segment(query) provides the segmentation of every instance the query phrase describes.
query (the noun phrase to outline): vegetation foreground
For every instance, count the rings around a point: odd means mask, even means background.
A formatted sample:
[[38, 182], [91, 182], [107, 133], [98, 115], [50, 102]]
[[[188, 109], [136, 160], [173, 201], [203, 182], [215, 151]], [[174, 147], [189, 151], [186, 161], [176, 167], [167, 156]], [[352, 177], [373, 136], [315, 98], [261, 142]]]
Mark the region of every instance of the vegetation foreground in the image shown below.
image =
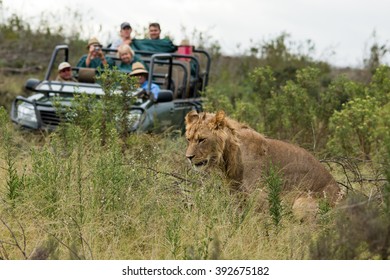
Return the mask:
[[[232, 195], [217, 174], [209, 175], [192, 172], [184, 159], [185, 142], [182, 137], [175, 137], [170, 134], [157, 136], [143, 135], [129, 135], [124, 142], [114, 127], [106, 137], [105, 146], [101, 145], [101, 134], [97, 131], [86, 131], [75, 125], [66, 125], [53, 135], [34, 135], [14, 129], [5, 110], [1, 109], [1, 165], [0, 177], [5, 179], [0, 181], [0, 259], [367, 259], [387, 259], [389, 255], [388, 235], [390, 224], [388, 185], [385, 189], [386, 194], [382, 199], [377, 196], [368, 201], [365, 196], [350, 195], [346, 203], [336, 209], [321, 208], [317, 220], [302, 223], [294, 218], [288, 206], [281, 201], [270, 199], [271, 207], [266, 211], [258, 211], [256, 193], [246, 199]], [[267, 187], [272, 193], [272, 179]]]
[[[7, 132], [2, 143], [2, 169], [1, 177], [7, 179], [1, 182], [1, 259], [41, 258], [58, 259], [203, 259], [309, 258], [308, 244], [303, 244], [303, 236], [308, 234], [307, 227], [302, 227], [286, 218], [286, 227], [272, 227], [268, 214], [256, 213], [254, 204], [237, 205], [237, 198], [232, 197], [218, 178], [209, 178], [190, 172], [180, 151], [186, 149], [182, 138], [171, 138], [167, 136], [155, 137], [136, 135], [129, 137], [126, 144], [131, 147], [124, 152], [114, 130], [105, 148], [100, 146], [100, 138], [85, 134], [74, 126], [64, 129], [62, 133], [42, 140], [47, 142], [42, 145], [29, 145], [24, 141], [38, 141], [39, 136], [30, 136], [14, 131], [11, 125], [4, 121], [5, 115], [2, 110], [2, 130]], [[20, 147], [12, 145], [19, 141]]]

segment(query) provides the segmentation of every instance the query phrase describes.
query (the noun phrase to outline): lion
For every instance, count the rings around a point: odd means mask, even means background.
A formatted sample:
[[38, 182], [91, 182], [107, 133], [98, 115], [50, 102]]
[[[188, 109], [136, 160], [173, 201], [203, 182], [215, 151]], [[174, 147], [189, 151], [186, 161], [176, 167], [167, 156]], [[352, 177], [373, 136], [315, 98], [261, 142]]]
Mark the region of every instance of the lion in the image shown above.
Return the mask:
[[[294, 192], [294, 203], [299, 208], [305, 208], [302, 198], [325, 199], [330, 205], [334, 205], [340, 199], [340, 189], [336, 181], [325, 167], [314, 156], [304, 149], [295, 145], [279, 140], [267, 138], [248, 126], [227, 117], [223, 111], [213, 113], [190, 111], [185, 118], [186, 130], [185, 134], [188, 144], [186, 151], [186, 157], [194, 167], [210, 170], [216, 168], [221, 170], [225, 175], [233, 189], [250, 193], [260, 186], [264, 186], [264, 181], [271, 168], [275, 168], [283, 180], [282, 193]], [[308, 199], [307, 204], [311, 209], [313, 201]]]

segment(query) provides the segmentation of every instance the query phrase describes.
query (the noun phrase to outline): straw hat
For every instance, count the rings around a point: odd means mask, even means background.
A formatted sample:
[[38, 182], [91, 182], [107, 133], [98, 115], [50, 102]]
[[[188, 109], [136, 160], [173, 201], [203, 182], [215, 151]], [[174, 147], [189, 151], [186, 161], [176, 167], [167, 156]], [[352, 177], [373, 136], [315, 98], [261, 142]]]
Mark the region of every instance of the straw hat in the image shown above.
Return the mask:
[[96, 37], [92, 37], [94, 38], [89, 39], [87, 47], [88, 50], [90, 46], [93, 45], [100, 45], [98, 46], [102, 47], [102, 45], [98, 40]]
[[140, 74], [148, 74], [148, 72], [145, 68], [145, 67], [142, 63], [138, 62], [135, 62], [132, 66], [132, 72], [128, 75], [132, 76]]

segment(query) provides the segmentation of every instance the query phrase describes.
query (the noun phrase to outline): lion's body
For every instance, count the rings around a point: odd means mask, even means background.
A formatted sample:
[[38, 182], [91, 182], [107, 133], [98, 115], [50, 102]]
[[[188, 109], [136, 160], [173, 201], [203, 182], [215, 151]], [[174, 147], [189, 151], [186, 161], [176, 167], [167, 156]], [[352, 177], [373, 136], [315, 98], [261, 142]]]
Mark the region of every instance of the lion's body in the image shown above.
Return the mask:
[[283, 179], [284, 183], [283, 190], [287, 192], [294, 193], [296, 197], [311, 196], [318, 198], [324, 197], [333, 205], [339, 197], [340, 190], [335, 180], [323, 165], [312, 155], [307, 151], [294, 145], [281, 141], [267, 138], [245, 125], [226, 117], [222, 111], [216, 114], [190, 112], [186, 117], [186, 136], [189, 142], [186, 155], [194, 165], [204, 166], [206, 168], [219, 168], [224, 172], [234, 188], [249, 192], [264, 185], [263, 181], [271, 168], [277, 171]]

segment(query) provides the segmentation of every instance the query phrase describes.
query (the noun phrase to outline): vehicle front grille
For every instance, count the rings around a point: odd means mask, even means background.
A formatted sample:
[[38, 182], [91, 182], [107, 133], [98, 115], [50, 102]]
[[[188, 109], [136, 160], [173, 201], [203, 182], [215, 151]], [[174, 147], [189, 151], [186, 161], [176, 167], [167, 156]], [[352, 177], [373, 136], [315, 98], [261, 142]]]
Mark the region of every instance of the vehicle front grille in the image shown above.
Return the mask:
[[43, 111], [41, 110], [40, 112], [42, 121], [44, 125], [52, 126], [56, 126], [59, 124], [60, 120], [59, 116], [57, 115], [55, 111]]

